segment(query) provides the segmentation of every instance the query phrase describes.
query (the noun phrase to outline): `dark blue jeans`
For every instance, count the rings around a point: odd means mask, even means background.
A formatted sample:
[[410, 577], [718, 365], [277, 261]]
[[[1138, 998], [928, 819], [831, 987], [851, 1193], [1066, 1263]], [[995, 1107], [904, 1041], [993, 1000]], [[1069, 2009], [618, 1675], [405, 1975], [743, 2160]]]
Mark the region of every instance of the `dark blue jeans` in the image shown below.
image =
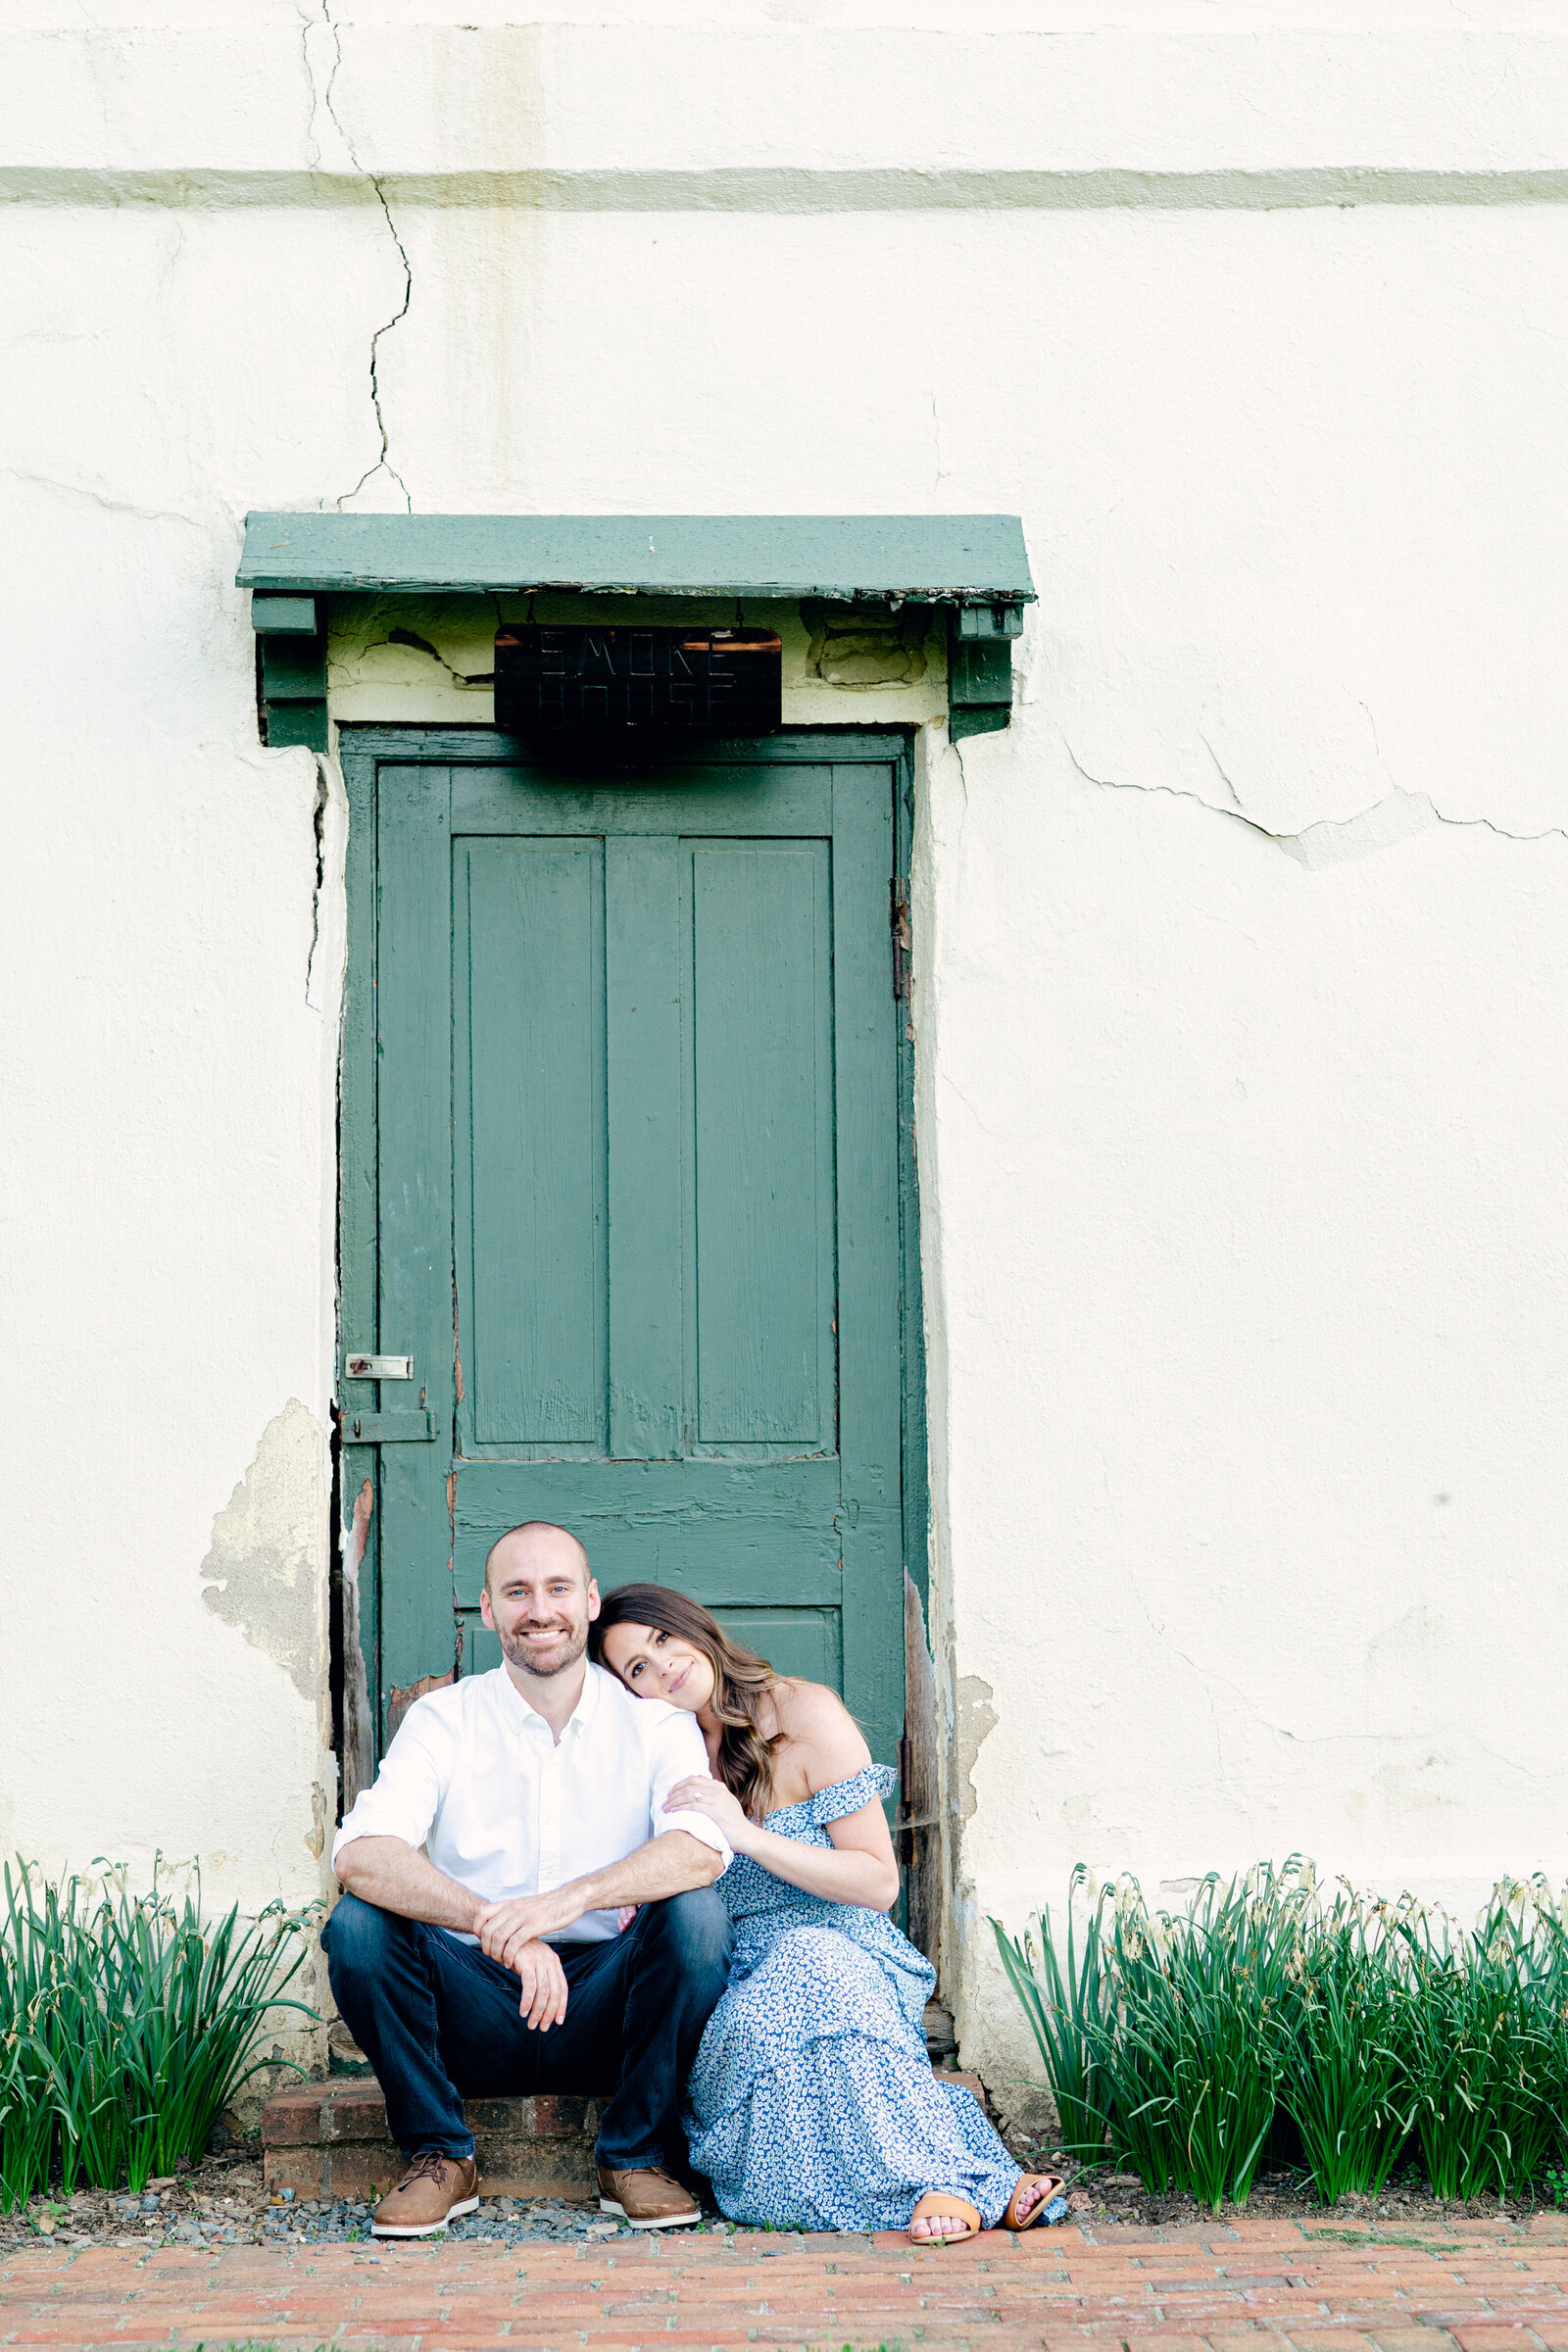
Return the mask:
[[323, 1932], [333, 1998], [384, 2092], [392, 2135], [403, 2150], [470, 2157], [474, 2143], [464, 2118], [464, 2097], [570, 2093], [605, 2099], [596, 2148], [600, 2165], [621, 2171], [662, 2165], [684, 2154], [678, 2104], [706, 2024], [726, 1985], [730, 1932], [725, 1905], [710, 1886], [645, 1905], [625, 1933], [607, 1941], [558, 1945], [568, 1984], [567, 2016], [546, 2033], [531, 2030], [519, 2016], [516, 1975], [446, 1931], [381, 1910], [349, 1893], [342, 1895]]

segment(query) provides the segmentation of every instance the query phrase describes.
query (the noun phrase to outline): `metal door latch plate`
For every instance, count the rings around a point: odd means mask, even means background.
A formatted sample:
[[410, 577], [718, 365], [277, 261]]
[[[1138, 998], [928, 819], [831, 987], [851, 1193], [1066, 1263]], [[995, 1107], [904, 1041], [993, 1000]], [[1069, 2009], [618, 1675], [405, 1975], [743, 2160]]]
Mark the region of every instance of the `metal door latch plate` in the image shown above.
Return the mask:
[[413, 1379], [413, 1357], [405, 1355], [387, 1355], [352, 1352], [345, 1358], [345, 1373], [348, 1378], [381, 1381], [406, 1381]]
[[387, 1413], [344, 1414], [342, 1432], [344, 1443], [381, 1446], [400, 1443], [430, 1443], [436, 1439], [435, 1416], [428, 1410]]

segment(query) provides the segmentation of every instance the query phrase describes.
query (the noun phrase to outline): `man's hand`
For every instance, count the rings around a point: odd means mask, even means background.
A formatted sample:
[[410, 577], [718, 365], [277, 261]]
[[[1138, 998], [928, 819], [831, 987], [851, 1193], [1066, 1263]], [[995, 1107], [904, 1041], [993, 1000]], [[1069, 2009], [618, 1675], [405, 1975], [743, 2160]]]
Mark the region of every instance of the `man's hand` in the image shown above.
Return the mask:
[[[718, 1851], [682, 1830], [657, 1837], [626, 1858], [544, 1894], [479, 1905], [465, 1923], [489, 1958], [516, 1972], [523, 1985], [520, 2013], [531, 2026], [542, 2029], [564, 2018], [567, 1987], [560, 1958], [542, 1939], [568, 1930], [590, 1910], [613, 1911], [622, 1930], [635, 1907], [712, 1883], [722, 1867]], [[691, 1785], [706, 1789], [713, 1785], [701, 1778]]]
[[549, 1896], [514, 1899], [483, 1907], [474, 1920], [472, 1929], [487, 1956], [515, 1972], [520, 1982], [519, 2015], [532, 2030], [545, 2031], [564, 2020], [567, 2004], [567, 1985], [563, 1963], [554, 1948], [542, 1939], [545, 1933], [562, 1925]]
[[483, 1907], [474, 1920], [472, 1930], [487, 1957], [514, 1970], [522, 1947], [571, 1924], [576, 1914], [564, 1907], [551, 1895], [514, 1898]]
[[564, 2020], [567, 2009], [567, 1983], [560, 1956], [551, 1945], [538, 1939], [522, 1944], [510, 1963], [520, 1980], [519, 2015], [529, 2028], [544, 2033]]

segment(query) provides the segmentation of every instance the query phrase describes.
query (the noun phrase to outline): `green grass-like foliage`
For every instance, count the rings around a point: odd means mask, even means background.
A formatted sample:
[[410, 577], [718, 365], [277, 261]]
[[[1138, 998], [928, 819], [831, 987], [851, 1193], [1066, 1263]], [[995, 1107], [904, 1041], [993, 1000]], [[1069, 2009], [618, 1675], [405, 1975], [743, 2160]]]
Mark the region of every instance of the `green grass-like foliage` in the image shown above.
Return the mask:
[[1015, 1940], [992, 1921], [1004, 1969], [1031, 2025], [1070, 2155], [1133, 2168], [1150, 2189], [1187, 2191], [1208, 2206], [1246, 2198], [1271, 2132], [1289, 2119], [1321, 2198], [1381, 2190], [1399, 2162], [1417, 2159], [1439, 2197], [1528, 2193], [1564, 2147], [1568, 2098], [1568, 1916], [1544, 1879], [1501, 1882], [1472, 1932], [1406, 1899], [1390, 1906], [1342, 1888], [1327, 1900], [1308, 1865], [1296, 1858], [1224, 1884], [1210, 1875], [1185, 1912], [1151, 1911], [1136, 1879], [1095, 1891], [1082, 1865], [1072, 1874], [1063, 1910]]
[[1102, 2161], [1109, 2129], [1108, 2090], [1098, 2060], [1099, 2024], [1106, 2008], [1101, 1962], [1101, 1909], [1076, 1904], [1088, 1873], [1080, 1865], [1072, 1875], [1065, 1914], [1064, 1950], [1059, 1954], [1046, 1915], [1042, 1916], [1039, 1945], [1028, 1933], [1017, 1944], [1006, 1937], [997, 1921], [992, 1920], [1004, 1969], [1026, 2015], [1044, 2062], [1057, 2115], [1063, 2151], [1086, 2165]]
[[178, 1899], [168, 1889], [161, 1858], [149, 1892], [132, 1893], [122, 1871], [55, 1883], [21, 1859], [0, 1874], [0, 2210], [11, 2211], [59, 2176], [66, 2194], [80, 2184], [139, 2191], [149, 2180], [203, 2156], [215, 2120], [244, 2082], [271, 2061], [254, 2055], [270, 2015], [282, 2009], [317, 2014], [283, 1993], [304, 1962], [307, 1916], [274, 1904], [242, 1930], [236, 1906], [215, 1924], [201, 1918], [199, 1878]]
[[1348, 2193], [1377, 2193], [1390, 2179], [1407, 2137], [1410, 2119], [1396, 1978], [1387, 1965], [1382, 1936], [1363, 1904], [1343, 1890], [1326, 1912], [1312, 1914], [1308, 1881], [1303, 1903], [1290, 1924], [1283, 1997], [1272, 2026], [1279, 2104], [1297, 2126], [1316, 2191], [1328, 2203]]

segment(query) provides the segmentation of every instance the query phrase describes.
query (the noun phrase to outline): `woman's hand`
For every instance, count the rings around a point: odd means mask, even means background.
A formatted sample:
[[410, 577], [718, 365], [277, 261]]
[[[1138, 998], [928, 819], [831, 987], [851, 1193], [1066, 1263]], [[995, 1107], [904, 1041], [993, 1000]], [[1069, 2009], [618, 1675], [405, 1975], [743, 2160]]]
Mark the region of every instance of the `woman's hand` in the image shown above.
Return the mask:
[[666, 1798], [663, 1809], [666, 1813], [682, 1810], [698, 1811], [717, 1825], [733, 1851], [747, 1853], [758, 1826], [751, 1822], [734, 1794], [721, 1784], [706, 1776], [694, 1776], [678, 1784]]

